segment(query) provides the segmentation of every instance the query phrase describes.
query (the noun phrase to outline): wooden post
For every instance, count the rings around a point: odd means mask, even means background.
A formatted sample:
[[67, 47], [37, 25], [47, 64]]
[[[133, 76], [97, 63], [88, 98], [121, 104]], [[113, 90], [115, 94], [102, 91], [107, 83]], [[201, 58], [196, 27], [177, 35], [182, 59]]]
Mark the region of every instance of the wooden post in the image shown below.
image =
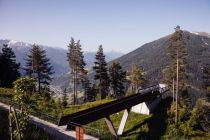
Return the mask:
[[8, 115], [9, 123], [9, 130], [10, 136], [10, 140], [13, 140], [13, 136], [12, 125], [12, 118], [11, 117], [12, 113], [11, 106], [9, 108], [9, 117]]
[[81, 126], [79, 132], [80, 133], [79, 138], [80, 136], [80, 140], [84, 140], [84, 130]]
[[80, 140], [79, 137], [80, 136], [79, 132], [79, 128], [80, 127], [76, 126], [76, 140]]
[[82, 127], [76, 126], [76, 140], [84, 140], [84, 129]]

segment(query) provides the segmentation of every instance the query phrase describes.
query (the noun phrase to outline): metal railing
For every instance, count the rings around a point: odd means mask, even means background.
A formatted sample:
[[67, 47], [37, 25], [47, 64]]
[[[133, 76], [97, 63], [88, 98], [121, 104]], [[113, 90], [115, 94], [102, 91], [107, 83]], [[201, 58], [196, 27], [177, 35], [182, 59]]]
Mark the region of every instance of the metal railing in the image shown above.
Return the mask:
[[[32, 110], [30, 113], [30, 115], [34, 116], [46, 121], [53, 123], [57, 125], [58, 123], [58, 119], [53, 116], [51, 116], [40, 111], [41, 110], [35, 109], [37, 110]], [[20, 109], [20, 105], [9, 98], [7, 97], [0, 97], [0, 102], [4, 103], [5, 104], [10, 105], [16, 108], [16, 109]]]
[[137, 89], [137, 93], [143, 94], [148, 92], [149, 91], [155, 91], [155, 90], [160, 92], [161, 93], [166, 91], [170, 89], [167, 87], [160, 87], [159, 84], [157, 85], [155, 85], [142, 89], [143, 88]]

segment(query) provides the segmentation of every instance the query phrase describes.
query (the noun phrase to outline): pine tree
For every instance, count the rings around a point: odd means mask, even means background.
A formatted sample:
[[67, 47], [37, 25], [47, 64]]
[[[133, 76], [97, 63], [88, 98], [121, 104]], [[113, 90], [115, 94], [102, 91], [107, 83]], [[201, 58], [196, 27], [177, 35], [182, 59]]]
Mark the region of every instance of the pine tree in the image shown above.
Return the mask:
[[19, 71], [20, 63], [17, 63], [16, 61], [16, 57], [13, 51], [12, 52], [12, 48], [9, 48], [7, 44], [6, 46], [4, 43], [2, 50], [2, 54], [0, 51], [0, 86], [3, 87], [11, 87], [14, 85], [12, 84], [20, 75]]
[[171, 64], [168, 71], [166, 72], [168, 73], [167, 82], [171, 88], [172, 86], [172, 80], [173, 78], [176, 79], [177, 73], [176, 68], [177, 70], [177, 63], [178, 61], [179, 79], [179, 90], [183, 90], [186, 83], [186, 60], [187, 54], [186, 45], [184, 37], [183, 31], [178, 28], [180, 28], [179, 25], [176, 29], [176, 31], [171, 35], [170, 40], [170, 44], [168, 48], [169, 52], [169, 56], [171, 59]]
[[130, 82], [131, 80], [131, 84], [132, 92], [136, 91], [139, 87], [143, 85], [145, 81], [145, 79], [142, 73], [142, 71], [139, 66], [135, 65], [132, 65], [132, 67], [129, 77]]
[[37, 80], [38, 84], [38, 91], [40, 95], [42, 89], [44, 89], [46, 91], [47, 88], [49, 88], [50, 81], [52, 80], [51, 76], [54, 72], [50, 62], [50, 58], [49, 60], [46, 55], [46, 51], [41, 48], [37, 45], [34, 44], [31, 50], [30, 49], [30, 53], [25, 60], [26, 61], [26, 65], [24, 69], [26, 70], [26, 75], [28, 75], [32, 77]]
[[78, 103], [77, 102], [77, 86], [78, 84], [83, 82], [86, 76], [87, 72], [85, 69], [86, 62], [85, 64], [84, 60], [84, 56], [81, 47], [80, 41], [75, 42], [73, 38], [72, 37], [68, 46], [68, 51], [67, 56], [69, 64], [70, 68], [71, 66], [71, 71], [73, 84], [74, 104]]
[[83, 83], [84, 93], [84, 97], [85, 97], [84, 101], [87, 102], [95, 101], [96, 93], [95, 94], [95, 89], [91, 87], [91, 83], [90, 83], [89, 79], [86, 78]]
[[72, 37], [68, 46], [68, 50], [69, 52], [67, 53], [67, 57], [69, 64], [71, 68], [71, 71], [73, 83], [73, 88], [74, 100], [74, 104], [76, 104], [76, 71], [75, 73], [76, 69], [76, 64], [77, 60], [76, 59], [76, 55], [75, 50], [76, 52], [75, 42], [73, 38]]
[[86, 76], [88, 72], [87, 71], [86, 69], [85, 71], [86, 62], [85, 64], [84, 58], [84, 54], [83, 54], [80, 42], [80, 40], [78, 40], [76, 44], [76, 45], [78, 52], [78, 71], [79, 75], [78, 73], [79, 77], [79, 81], [82, 82], [86, 80]]
[[68, 104], [67, 99], [68, 101], [67, 96], [66, 88], [63, 93], [62, 104], [63, 107], [66, 108]]
[[[170, 40], [170, 44], [168, 48], [169, 52], [169, 55], [171, 59], [171, 64], [167, 72], [166, 79], [167, 84], [171, 87], [173, 86], [172, 83], [173, 79], [176, 79], [176, 104], [175, 121], [177, 124], [178, 116], [178, 103], [180, 103], [179, 97], [184, 97], [186, 101], [187, 94], [184, 95], [184, 93], [188, 93], [186, 91], [186, 85], [187, 81], [186, 79], [187, 75], [186, 70], [186, 60], [187, 54], [186, 45], [183, 32], [184, 31], [180, 30], [180, 26], [178, 26], [175, 28], [175, 32], [171, 35]], [[181, 102], [184, 103], [186, 102]]]
[[89, 93], [91, 93], [89, 97], [91, 97], [91, 101], [95, 101], [96, 99], [97, 92], [96, 87], [96, 85], [94, 83], [91, 87], [91, 92]]
[[113, 91], [113, 95], [111, 95], [115, 98], [119, 98], [125, 96], [125, 90], [124, 92], [125, 86], [124, 88], [124, 83], [126, 80], [126, 72], [122, 70], [122, 68], [120, 64], [121, 63], [115, 62], [114, 61], [110, 67], [109, 66], [110, 84]]
[[109, 83], [109, 79], [107, 71], [107, 64], [105, 60], [105, 54], [104, 56], [102, 45], [100, 45], [96, 55], [95, 56], [96, 61], [94, 62], [95, 66], [94, 65], [93, 69], [95, 72], [95, 74], [94, 79], [99, 81], [98, 87], [99, 91], [99, 95], [101, 99], [107, 98], [106, 97], [108, 93]]

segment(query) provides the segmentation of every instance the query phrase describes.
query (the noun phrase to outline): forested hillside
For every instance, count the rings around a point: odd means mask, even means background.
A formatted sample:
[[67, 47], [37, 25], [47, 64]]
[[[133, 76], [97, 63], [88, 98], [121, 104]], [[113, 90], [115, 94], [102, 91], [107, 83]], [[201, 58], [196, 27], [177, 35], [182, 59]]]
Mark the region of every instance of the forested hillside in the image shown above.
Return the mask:
[[[133, 51], [117, 59], [116, 59], [112, 61], [117, 61], [121, 63], [122, 67], [126, 70], [130, 70], [132, 65], [132, 64], [136, 64], [142, 67], [144, 73], [147, 81], [147, 85], [152, 85], [156, 83], [160, 83], [163, 79], [164, 73], [168, 66], [170, 62], [169, 53], [168, 47], [170, 42], [169, 41], [170, 35], [164, 37], [149, 43], [147, 43]], [[202, 91], [199, 90], [204, 86], [204, 84], [205, 79], [203, 79], [203, 70], [209, 63], [210, 65], [210, 39], [207, 33], [206, 34], [202, 33], [203, 34], [197, 33], [191, 33], [187, 31], [184, 31], [184, 38], [186, 43], [187, 53], [187, 66], [188, 80], [190, 85], [190, 89], [192, 90], [191, 95], [195, 98], [198, 96], [202, 95]], [[110, 64], [112, 63], [111, 61]]]

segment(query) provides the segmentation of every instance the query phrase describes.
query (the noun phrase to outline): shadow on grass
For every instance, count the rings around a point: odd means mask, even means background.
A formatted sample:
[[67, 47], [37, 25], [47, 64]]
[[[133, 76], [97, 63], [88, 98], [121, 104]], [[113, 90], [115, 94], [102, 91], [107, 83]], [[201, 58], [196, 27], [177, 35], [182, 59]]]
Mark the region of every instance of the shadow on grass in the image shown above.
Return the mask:
[[[158, 106], [158, 108], [154, 111], [152, 116], [150, 118], [146, 119], [142, 122], [138, 124], [137, 124], [130, 129], [124, 132], [123, 136], [128, 136], [135, 135], [137, 136], [136, 139], [151, 140], [156, 140], [161, 139], [161, 136], [164, 135], [165, 132], [168, 124], [167, 123], [168, 116], [167, 115], [167, 110], [171, 103], [172, 99], [169, 97], [164, 99], [163, 99]], [[140, 131], [136, 130], [144, 126], [145, 124], [148, 129], [149, 130], [145, 130], [147, 131], [141, 129]]]

